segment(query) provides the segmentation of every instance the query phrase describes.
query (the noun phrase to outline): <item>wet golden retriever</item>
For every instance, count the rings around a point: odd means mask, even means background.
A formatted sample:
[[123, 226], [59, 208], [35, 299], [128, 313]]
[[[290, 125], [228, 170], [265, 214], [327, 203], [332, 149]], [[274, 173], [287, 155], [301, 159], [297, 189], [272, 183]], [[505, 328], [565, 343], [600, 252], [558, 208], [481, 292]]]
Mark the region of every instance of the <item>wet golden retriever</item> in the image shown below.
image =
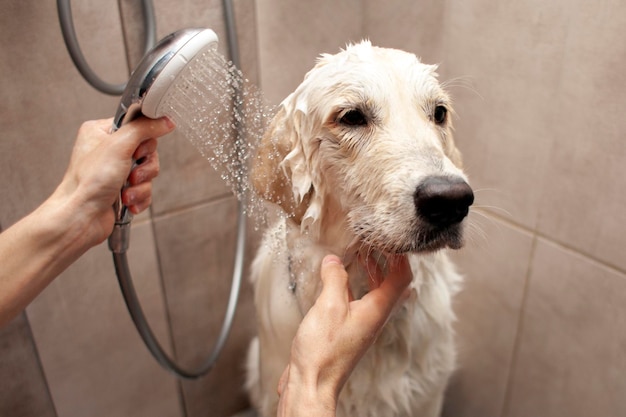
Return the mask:
[[450, 99], [437, 80], [436, 66], [422, 64], [415, 55], [402, 51], [375, 47], [363, 41], [333, 55], [323, 55], [298, 88], [283, 101], [259, 147], [251, 177], [258, 194], [281, 207], [286, 214], [267, 231], [252, 268], [259, 336], [250, 344], [247, 385], [254, 405], [264, 417], [276, 416], [278, 381], [289, 359], [291, 343], [300, 322], [321, 291], [320, 268], [322, 257], [330, 252], [342, 257], [349, 273], [351, 289], [356, 298], [369, 290], [372, 280], [355, 259], [358, 252], [373, 253], [384, 262], [385, 254], [407, 254], [413, 271], [412, 295], [396, 310], [379, 337], [354, 370], [339, 398], [337, 416], [408, 417], [431, 417], [439, 415], [446, 382], [455, 365], [451, 300], [462, 280], [446, 255], [446, 248], [458, 249], [463, 245], [463, 223], [473, 199], [452, 134]]

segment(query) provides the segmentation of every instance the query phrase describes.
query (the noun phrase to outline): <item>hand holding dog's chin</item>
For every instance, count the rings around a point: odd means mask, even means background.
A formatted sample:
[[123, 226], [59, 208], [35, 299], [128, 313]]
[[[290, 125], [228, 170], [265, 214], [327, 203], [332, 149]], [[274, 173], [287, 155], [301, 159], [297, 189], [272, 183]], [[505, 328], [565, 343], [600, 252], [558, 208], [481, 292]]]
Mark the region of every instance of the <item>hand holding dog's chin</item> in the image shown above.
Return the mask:
[[302, 322], [292, 344], [290, 362], [281, 376], [278, 388], [279, 397], [278, 415], [291, 417], [304, 416], [334, 416], [340, 391], [363, 355], [376, 339], [399, 300], [403, 298], [412, 276], [406, 257], [399, 257], [391, 264], [385, 275], [372, 259], [364, 259], [375, 280], [381, 284], [359, 300], [353, 300], [348, 285], [348, 274], [337, 256], [326, 256], [323, 261], [321, 271], [323, 286], [321, 294]]

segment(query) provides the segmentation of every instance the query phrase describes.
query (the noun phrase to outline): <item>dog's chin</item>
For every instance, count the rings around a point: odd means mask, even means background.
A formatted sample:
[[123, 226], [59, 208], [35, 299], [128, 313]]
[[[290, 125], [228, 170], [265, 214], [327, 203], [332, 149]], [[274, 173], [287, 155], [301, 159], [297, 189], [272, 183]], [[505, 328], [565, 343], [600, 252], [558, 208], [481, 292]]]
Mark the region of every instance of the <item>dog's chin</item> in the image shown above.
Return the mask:
[[378, 252], [397, 255], [412, 253], [419, 254], [423, 254], [435, 252], [446, 248], [450, 249], [457, 250], [463, 247], [465, 243], [463, 229], [463, 222], [443, 228], [438, 228], [427, 225], [421, 225], [413, 230], [409, 230], [404, 236], [395, 239], [387, 237], [378, 233], [375, 239], [370, 235], [357, 235], [350, 247], [363, 249], [363, 247], [367, 247]]
[[425, 228], [415, 231], [410, 238], [394, 247], [386, 244], [387, 251], [398, 254], [409, 253], [423, 254], [435, 252], [447, 248], [457, 250], [464, 246], [463, 225], [460, 223], [442, 229], [434, 228]]

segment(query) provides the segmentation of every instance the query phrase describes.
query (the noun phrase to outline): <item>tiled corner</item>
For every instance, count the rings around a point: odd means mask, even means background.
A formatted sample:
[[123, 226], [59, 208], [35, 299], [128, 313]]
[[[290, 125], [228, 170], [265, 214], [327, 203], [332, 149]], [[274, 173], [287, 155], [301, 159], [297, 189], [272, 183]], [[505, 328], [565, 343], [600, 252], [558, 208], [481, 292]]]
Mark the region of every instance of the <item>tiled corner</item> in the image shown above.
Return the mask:
[[[226, 310], [232, 278], [236, 236], [237, 207], [235, 199], [230, 197], [156, 219], [156, 234], [159, 244], [161, 264], [176, 353], [180, 362], [189, 368], [196, 367], [208, 356], [216, 341]], [[186, 381], [182, 383], [186, 415], [191, 417], [209, 415], [230, 415], [249, 406], [243, 388], [245, 359], [248, 343], [255, 331], [255, 325], [252, 295], [247, 273], [243, 275], [237, 311], [231, 333], [215, 367], [208, 375], [196, 381]], [[251, 232], [246, 239], [248, 266], [257, 237]]]
[[[156, 363], [143, 344], [132, 323], [123, 301], [108, 248], [103, 244], [91, 250], [59, 277], [28, 307], [27, 312], [45, 375], [58, 416], [148, 416], [161, 415], [180, 416], [178, 396], [174, 379]], [[146, 316], [159, 340], [168, 348], [169, 338], [150, 225], [146, 223], [132, 228], [131, 247], [128, 254], [135, 286]]]
[[526, 417], [531, 416], [554, 417], [619, 416], [626, 415], [626, 405], [624, 401], [626, 366], [626, 312], [624, 308], [626, 297], [626, 275], [613, 270], [545, 240], [539, 239], [532, 265], [532, 271], [524, 313], [517, 359], [514, 367], [508, 411], [503, 417]]
[[474, 214], [469, 219], [466, 247], [452, 254], [460, 272], [465, 276], [464, 288], [455, 299], [454, 306], [458, 319], [456, 324], [458, 353], [458, 369], [451, 379], [446, 395], [443, 415], [447, 417], [499, 417], [503, 405], [521, 309], [528, 264], [532, 247], [532, 236], [528, 233], [499, 220]]

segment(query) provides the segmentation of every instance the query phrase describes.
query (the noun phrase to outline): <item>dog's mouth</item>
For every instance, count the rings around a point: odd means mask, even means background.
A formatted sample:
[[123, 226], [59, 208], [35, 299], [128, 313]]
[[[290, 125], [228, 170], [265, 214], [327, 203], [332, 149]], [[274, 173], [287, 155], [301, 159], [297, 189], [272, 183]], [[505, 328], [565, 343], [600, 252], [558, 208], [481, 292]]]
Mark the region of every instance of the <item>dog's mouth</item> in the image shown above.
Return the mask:
[[429, 225], [421, 225], [406, 233], [400, 238], [394, 238], [386, 237], [378, 231], [378, 233], [367, 233], [362, 229], [355, 241], [359, 241], [359, 245], [371, 248], [382, 253], [394, 254], [417, 253], [430, 253], [447, 248], [455, 250], [462, 248], [464, 244], [463, 227], [463, 223], [460, 222], [443, 228]]
[[461, 248], [464, 244], [463, 231], [463, 226], [461, 222], [444, 228], [434, 228], [428, 227], [416, 232], [415, 236], [412, 241], [404, 248], [403, 252], [409, 252], [424, 253], [433, 252], [441, 249], [448, 248], [456, 250]]

